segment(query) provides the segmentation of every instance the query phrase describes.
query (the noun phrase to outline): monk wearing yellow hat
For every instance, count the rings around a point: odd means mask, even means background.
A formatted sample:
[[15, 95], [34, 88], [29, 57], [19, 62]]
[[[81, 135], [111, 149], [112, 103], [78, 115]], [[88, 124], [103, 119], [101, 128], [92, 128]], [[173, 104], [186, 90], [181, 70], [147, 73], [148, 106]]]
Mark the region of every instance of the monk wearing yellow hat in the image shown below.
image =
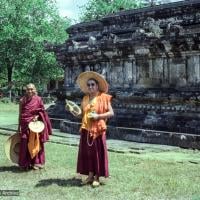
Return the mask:
[[107, 119], [113, 116], [114, 114], [111, 104], [112, 95], [106, 94], [108, 91], [108, 84], [104, 77], [97, 73], [93, 71], [87, 71], [82, 73], [78, 77], [77, 82], [80, 88], [85, 94], [83, 98], [81, 106], [82, 112], [82, 122], [80, 130], [81, 136], [80, 140], [78, 157], [77, 168], [77, 172], [84, 175], [88, 176], [83, 182], [83, 184], [91, 184], [94, 188], [100, 185], [99, 177], [109, 177], [108, 164], [108, 159], [106, 141], [106, 130], [107, 128], [106, 123]]

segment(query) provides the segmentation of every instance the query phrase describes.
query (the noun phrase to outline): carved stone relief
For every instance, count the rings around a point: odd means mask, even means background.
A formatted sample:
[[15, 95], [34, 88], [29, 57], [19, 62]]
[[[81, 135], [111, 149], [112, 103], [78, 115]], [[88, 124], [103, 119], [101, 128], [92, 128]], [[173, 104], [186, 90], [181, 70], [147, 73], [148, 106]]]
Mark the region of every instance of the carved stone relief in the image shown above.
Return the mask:
[[126, 60], [125, 59], [123, 68], [124, 80], [124, 88], [128, 88], [132, 87], [134, 83], [133, 76], [133, 64], [131, 60]]
[[200, 82], [200, 60], [199, 55], [197, 56], [193, 56], [189, 57], [187, 61], [187, 65], [191, 67], [189, 67], [187, 68], [188, 72], [187, 73], [188, 79], [188, 83], [192, 85], [199, 84]]
[[186, 74], [186, 66], [185, 59], [179, 58], [175, 59], [170, 59], [170, 75], [169, 73], [170, 79], [170, 84], [173, 86], [179, 86], [181, 83], [181, 87], [185, 82]]

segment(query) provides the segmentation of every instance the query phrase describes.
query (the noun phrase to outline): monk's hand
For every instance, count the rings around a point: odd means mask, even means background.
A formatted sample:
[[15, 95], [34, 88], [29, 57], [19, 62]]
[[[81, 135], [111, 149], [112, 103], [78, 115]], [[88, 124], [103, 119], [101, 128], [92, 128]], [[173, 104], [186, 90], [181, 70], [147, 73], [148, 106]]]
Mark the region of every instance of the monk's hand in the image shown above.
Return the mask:
[[37, 115], [33, 117], [33, 121], [37, 121], [39, 116]]
[[91, 118], [95, 120], [99, 119], [99, 114], [96, 113], [96, 112], [92, 112], [89, 114], [89, 118]]

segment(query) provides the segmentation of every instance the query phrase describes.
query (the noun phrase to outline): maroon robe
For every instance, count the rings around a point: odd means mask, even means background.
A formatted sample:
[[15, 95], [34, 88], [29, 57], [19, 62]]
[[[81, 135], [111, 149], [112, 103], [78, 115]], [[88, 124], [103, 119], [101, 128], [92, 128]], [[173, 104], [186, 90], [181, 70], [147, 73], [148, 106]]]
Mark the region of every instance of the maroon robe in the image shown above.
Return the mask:
[[[79, 147], [78, 158], [77, 169], [77, 173], [79, 173], [85, 175], [89, 175], [89, 172], [92, 172], [99, 177], [102, 176], [107, 177], [109, 176], [108, 165], [108, 158], [106, 140], [106, 135], [105, 133], [99, 136], [94, 140], [92, 141], [92, 138], [87, 138], [89, 135], [88, 131], [84, 129], [82, 129]], [[91, 144], [93, 143], [92, 147], [87, 144]]]
[[[21, 138], [20, 146], [19, 159], [19, 166], [22, 167], [30, 167], [31, 165], [38, 164], [42, 164], [42, 166], [45, 162], [45, 157], [44, 144], [49, 138], [49, 134], [52, 134], [52, 129], [50, 121], [48, 116], [45, 110], [41, 97], [35, 95], [30, 99], [28, 100], [26, 96], [21, 99], [20, 104], [21, 102], [20, 118], [20, 122], [21, 134], [20, 132]], [[31, 158], [28, 148], [29, 132], [28, 125], [30, 121], [32, 121], [35, 115], [39, 115], [39, 116], [38, 120], [42, 120], [45, 125], [45, 129], [42, 133], [41, 132], [39, 137], [40, 141], [40, 145], [41, 149], [37, 155], [32, 159]]]

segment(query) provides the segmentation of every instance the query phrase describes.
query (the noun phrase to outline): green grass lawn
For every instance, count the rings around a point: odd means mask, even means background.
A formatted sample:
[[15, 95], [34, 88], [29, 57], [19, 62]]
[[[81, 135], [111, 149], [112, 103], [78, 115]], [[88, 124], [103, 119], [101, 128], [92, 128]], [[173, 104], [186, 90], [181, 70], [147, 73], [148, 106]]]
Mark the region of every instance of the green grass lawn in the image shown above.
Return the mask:
[[[32, 199], [80, 199], [109, 200], [107, 199], [120, 200], [127, 199], [134, 200], [152, 200], [193, 199], [200, 199], [200, 177], [199, 173], [200, 169], [200, 165], [186, 162], [177, 162], [170, 159], [149, 159], [148, 156], [140, 158], [140, 157], [133, 154], [124, 154], [109, 152], [110, 170], [111, 177], [107, 179], [102, 179], [103, 185], [98, 188], [91, 188], [91, 186], [81, 186], [80, 176], [76, 174], [76, 169], [77, 147], [70, 146], [61, 144], [57, 144], [49, 142], [46, 145], [46, 169], [37, 171], [22, 172], [15, 166], [6, 159], [4, 152], [3, 145], [7, 137], [8, 136], [0, 135], [0, 139], [1, 143], [0, 148], [0, 184], [1, 182], [0, 189], [14, 189], [20, 191], [20, 196], [13, 199], [27, 200]], [[197, 156], [200, 156], [199, 152], [196, 152]], [[191, 150], [187, 153], [190, 154]]]
[[3, 112], [3, 111], [12, 113], [13, 112], [17, 112], [19, 107], [19, 105], [15, 103], [4, 103], [0, 102], [0, 113]]
[[7, 104], [0, 102], [0, 125], [14, 124], [18, 123], [18, 111], [19, 105], [17, 104], [11, 103]]
[[[52, 136], [50, 142], [46, 143], [46, 169], [35, 171], [22, 172], [6, 158], [4, 151], [4, 143], [8, 137], [0, 133], [0, 190], [19, 190], [21, 196], [17, 197], [0, 197], [0, 199], [33, 200], [33, 199], [54, 200], [80, 200], [84, 199], [99, 200], [182, 200], [200, 200], [200, 151], [195, 151], [182, 149], [178, 150], [161, 152], [157, 151], [153, 152], [146, 152], [142, 154], [132, 153], [128, 152], [124, 153], [109, 152], [109, 160], [110, 178], [107, 179], [101, 178], [102, 184], [99, 188], [93, 188], [90, 186], [81, 186], [81, 176], [76, 173], [76, 164], [78, 147], [68, 145], [65, 143], [54, 143]], [[16, 111], [10, 111], [11, 116], [14, 116]], [[194, 161], [196, 157], [196, 162], [188, 162], [192, 159]]]

